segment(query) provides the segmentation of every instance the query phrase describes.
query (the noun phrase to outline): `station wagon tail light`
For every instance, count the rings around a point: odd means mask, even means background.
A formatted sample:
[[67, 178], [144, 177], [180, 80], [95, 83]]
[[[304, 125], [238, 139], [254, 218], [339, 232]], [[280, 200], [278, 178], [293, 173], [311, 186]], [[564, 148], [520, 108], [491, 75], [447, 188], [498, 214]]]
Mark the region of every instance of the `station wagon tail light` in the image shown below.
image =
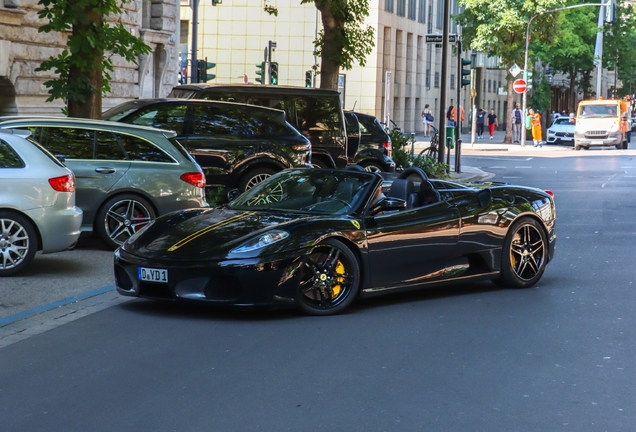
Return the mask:
[[387, 141], [382, 143], [382, 147], [386, 150], [387, 156], [391, 157], [392, 155], [392, 146], [391, 141]]
[[180, 176], [180, 179], [193, 186], [201, 188], [205, 188], [206, 182], [204, 174], [200, 172], [188, 172], [190, 173], [185, 173]]
[[60, 192], [75, 192], [75, 178], [73, 174], [68, 174], [68, 175], [52, 178], [48, 180], [49, 183], [54, 190]]
[[549, 190], [545, 190], [545, 192], [549, 195], [554, 198], [554, 194], [553, 191]]

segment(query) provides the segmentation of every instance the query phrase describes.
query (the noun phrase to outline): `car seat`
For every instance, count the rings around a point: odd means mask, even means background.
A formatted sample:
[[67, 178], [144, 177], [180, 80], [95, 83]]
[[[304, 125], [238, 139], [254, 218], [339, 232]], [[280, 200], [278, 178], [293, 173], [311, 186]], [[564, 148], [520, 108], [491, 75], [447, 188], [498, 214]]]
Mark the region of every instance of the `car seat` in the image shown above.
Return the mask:
[[426, 205], [441, 201], [441, 197], [439, 192], [435, 189], [430, 181], [426, 180], [421, 182], [419, 193], [419, 197], [421, 201], [421, 205]]
[[397, 179], [393, 181], [388, 192], [388, 197], [403, 199], [406, 203], [406, 208], [409, 209], [419, 206], [419, 197], [415, 192], [415, 188], [413, 182], [407, 179]]

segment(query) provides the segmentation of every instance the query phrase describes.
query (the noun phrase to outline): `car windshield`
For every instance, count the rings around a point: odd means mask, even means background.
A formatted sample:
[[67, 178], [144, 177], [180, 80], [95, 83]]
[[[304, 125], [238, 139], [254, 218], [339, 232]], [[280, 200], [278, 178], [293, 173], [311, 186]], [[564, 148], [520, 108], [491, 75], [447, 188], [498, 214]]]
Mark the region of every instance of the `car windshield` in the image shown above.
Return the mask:
[[569, 125], [574, 123], [571, 123], [569, 118], [567, 117], [563, 117], [561, 118], [557, 118], [553, 124], [558, 125]]
[[589, 118], [594, 117], [617, 117], [617, 112], [618, 107], [616, 103], [611, 104], [593, 105], [588, 105], [579, 107], [578, 117], [582, 118], [585, 117]]
[[372, 192], [376, 190], [381, 184], [381, 178], [375, 174], [349, 170], [307, 169], [286, 170], [274, 175], [252, 188], [246, 191], [228, 205], [231, 209], [250, 210], [278, 210], [287, 212], [326, 215], [340, 215], [352, 213], [364, 203]]

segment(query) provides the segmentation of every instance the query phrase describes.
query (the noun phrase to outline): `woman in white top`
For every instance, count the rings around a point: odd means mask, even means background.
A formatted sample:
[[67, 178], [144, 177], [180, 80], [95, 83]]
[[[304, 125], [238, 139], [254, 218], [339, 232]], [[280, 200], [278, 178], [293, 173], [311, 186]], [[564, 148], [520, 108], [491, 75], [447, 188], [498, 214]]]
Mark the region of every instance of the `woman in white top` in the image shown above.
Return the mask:
[[432, 112], [429, 108], [429, 104], [426, 104], [424, 109], [422, 111], [422, 119], [424, 127], [424, 136], [426, 137], [430, 137], [430, 128], [433, 121], [426, 118], [429, 116], [432, 116]]

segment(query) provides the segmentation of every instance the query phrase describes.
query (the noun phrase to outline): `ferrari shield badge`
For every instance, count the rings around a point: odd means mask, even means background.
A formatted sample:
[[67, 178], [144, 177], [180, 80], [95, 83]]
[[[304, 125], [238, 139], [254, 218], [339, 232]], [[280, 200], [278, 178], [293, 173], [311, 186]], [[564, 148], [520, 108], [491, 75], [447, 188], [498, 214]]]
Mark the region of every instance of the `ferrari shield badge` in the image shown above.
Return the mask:
[[360, 223], [358, 221], [354, 220], [351, 221], [351, 222], [355, 227], [356, 229], [360, 229]]

